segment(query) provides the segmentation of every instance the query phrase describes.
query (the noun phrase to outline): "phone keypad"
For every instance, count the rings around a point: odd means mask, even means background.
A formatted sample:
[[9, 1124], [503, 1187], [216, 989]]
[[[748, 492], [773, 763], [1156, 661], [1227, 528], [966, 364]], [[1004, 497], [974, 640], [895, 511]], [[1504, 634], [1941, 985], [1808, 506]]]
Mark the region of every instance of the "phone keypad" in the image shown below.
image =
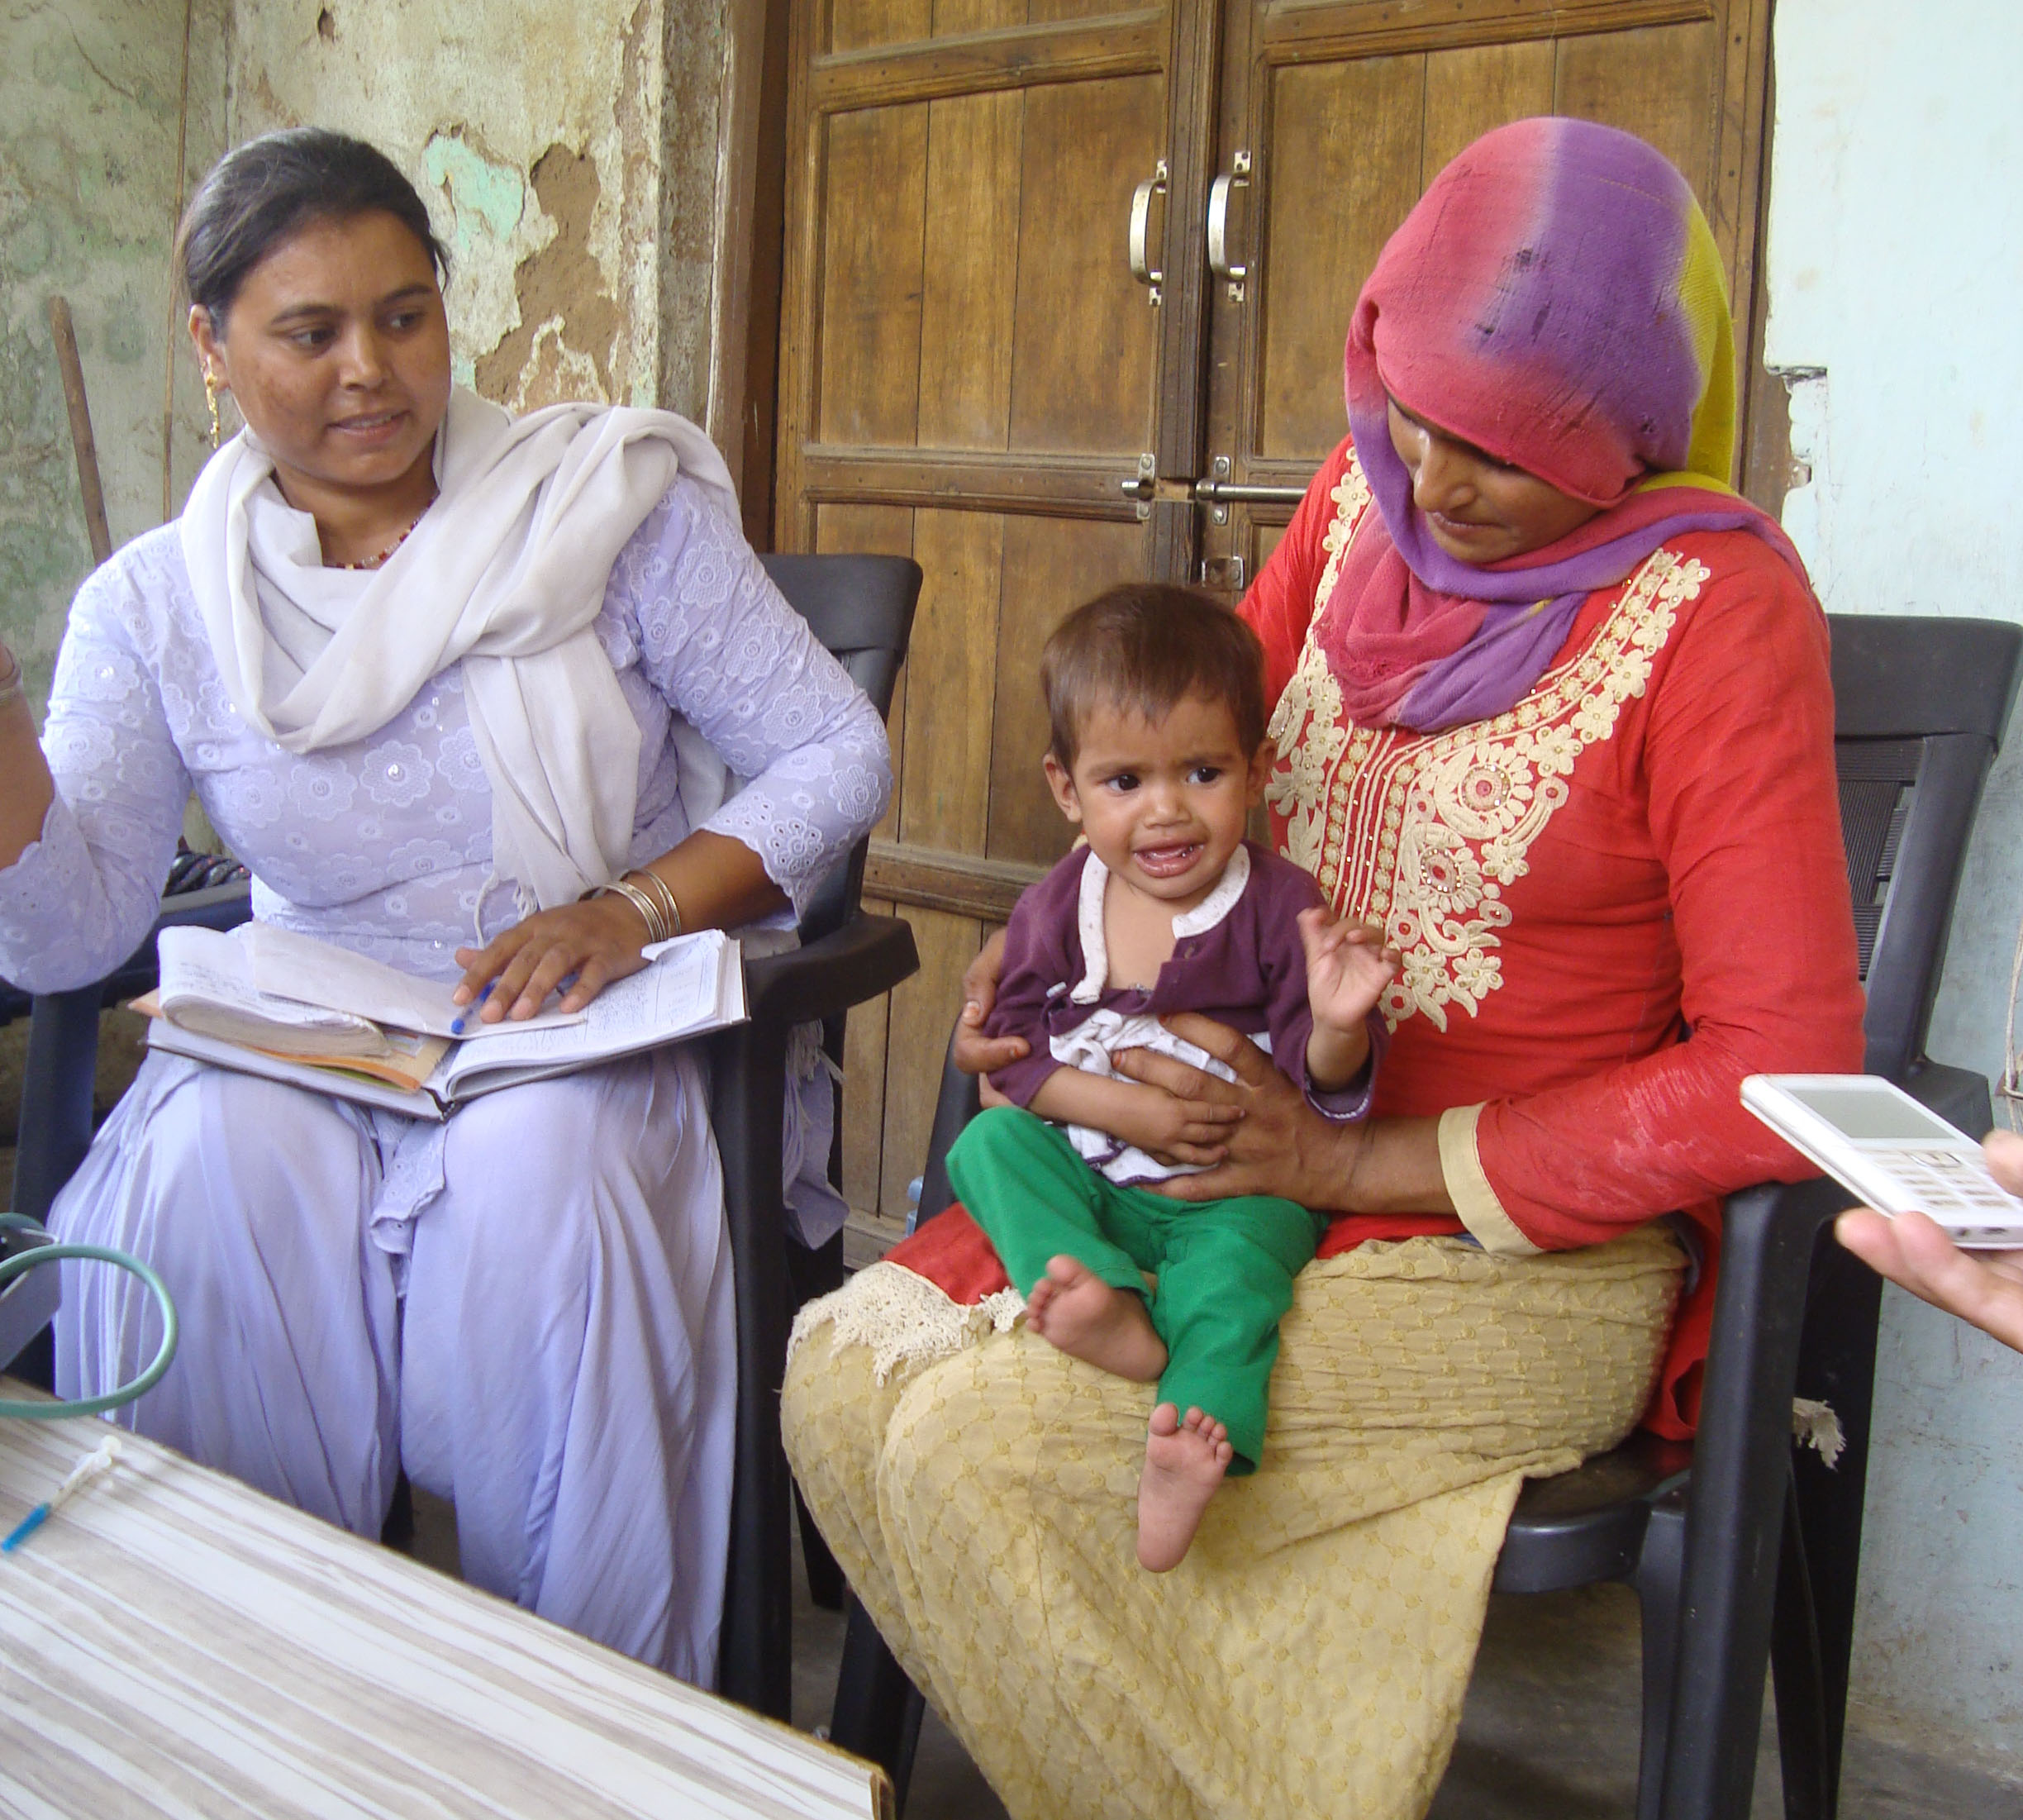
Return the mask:
[[1906, 1149], [1896, 1151], [1890, 1159], [1892, 1172], [1914, 1198], [1918, 1208], [1951, 1227], [1979, 1230], [1985, 1236], [1992, 1222], [2005, 1231], [2023, 1227], [2023, 1205], [1998, 1188], [1978, 1159], [1940, 1149]]

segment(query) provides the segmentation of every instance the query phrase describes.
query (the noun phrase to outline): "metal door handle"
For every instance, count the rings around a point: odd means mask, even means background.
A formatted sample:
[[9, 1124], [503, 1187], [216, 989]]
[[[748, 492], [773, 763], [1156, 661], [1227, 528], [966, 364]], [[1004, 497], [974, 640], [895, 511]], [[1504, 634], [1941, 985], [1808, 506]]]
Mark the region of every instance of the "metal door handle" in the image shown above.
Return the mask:
[[1248, 264], [1233, 263], [1230, 256], [1228, 225], [1230, 198], [1233, 190], [1250, 186], [1251, 156], [1247, 150], [1240, 150], [1233, 155], [1231, 172], [1217, 176], [1211, 185], [1207, 224], [1208, 260], [1212, 274], [1227, 283], [1229, 300], [1240, 304], [1245, 299]]
[[1162, 158], [1156, 162], [1154, 176], [1137, 184], [1133, 195], [1129, 227], [1129, 258], [1133, 278], [1149, 287], [1151, 306], [1159, 306], [1165, 274], [1150, 266], [1149, 247], [1150, 215], [1153, 195], [1166, 196], [1169, 186], [1169, 166]]

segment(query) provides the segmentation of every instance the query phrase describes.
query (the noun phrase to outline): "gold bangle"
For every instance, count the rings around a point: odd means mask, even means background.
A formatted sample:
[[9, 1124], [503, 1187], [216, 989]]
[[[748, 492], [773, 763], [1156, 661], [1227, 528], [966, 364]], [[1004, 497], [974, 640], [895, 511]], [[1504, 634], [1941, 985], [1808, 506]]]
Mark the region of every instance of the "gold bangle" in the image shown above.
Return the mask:
[[671, 936], [678, 936], [683, 933], [684, 926], [678, 904], [666, 881], [649, 868], [637, 868], [622, 875], [626, 879], [640, 879], [645, 881], [645, 887], [654, 893], [663, 908], [666, 924], [670, 929]]

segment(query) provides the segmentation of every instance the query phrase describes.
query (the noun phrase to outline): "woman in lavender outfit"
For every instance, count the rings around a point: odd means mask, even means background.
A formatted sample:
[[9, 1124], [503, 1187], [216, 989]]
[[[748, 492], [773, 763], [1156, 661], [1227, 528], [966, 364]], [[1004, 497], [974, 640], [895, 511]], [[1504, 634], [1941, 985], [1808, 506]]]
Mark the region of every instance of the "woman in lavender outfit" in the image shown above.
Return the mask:
[[[562, 405], [516, 419], [452, 384], [441, 253], [413, 188], [372, 147], [303, 130], [261, 138], [228, 155], [193, 199], [178, 244], [207, 385], [231, 393], [247, 425], [203, 469], [180, 521], [136, 540], [90, 579], [73, 608], [39, 745], [11, 652], [0, 655], [0, 972], [34, 991], [68, 989], [102, 974], [145, 936], [191, 790], [254, 877], [255, 916], [447, 981], [488, 1020], [527, 1016], [567, 981], [569, 1008], [641, 965], [645, 899], [675, 905], [687, 928], [790, 923], [817, 883], [883, 810], [890, 766], [879, 717], [772, 587], [740, 534], [727, 470], [700, 431], [667, 412]], [[126, 1246], [163, 1274], [183, 1315], [183, 1349], [168, 1379], [128, 1413], [140, 1431], [361, 1535], [378, 1534], [398, 1473], [455, 1503], [465, 1577], [615, 1648], [705, 1684], [714, 1677], [726, 1550], [735, 1384], [731, 1265], [704, 1083], [693, 1055], [678, 1048], [504, 1091], [429, 1124], [162, 1055], [151, 1055], [51, 1214], [64, 1237]], [[57, 1334], [60, 1389], [96, 1394], [154, 1350], [154, 1317], [126, 1279], [71, 1270]], [[826, 1093], [788, 1108], [798, 1150], [826, 1160]], [[628, 875], [634, 893], [584, 894]]]

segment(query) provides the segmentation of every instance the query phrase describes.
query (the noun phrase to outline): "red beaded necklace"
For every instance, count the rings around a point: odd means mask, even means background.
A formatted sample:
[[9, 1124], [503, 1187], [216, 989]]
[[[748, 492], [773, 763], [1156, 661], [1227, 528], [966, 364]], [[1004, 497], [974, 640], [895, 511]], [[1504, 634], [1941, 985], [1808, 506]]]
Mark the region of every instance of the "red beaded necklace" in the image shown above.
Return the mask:
[[406, 541], [418, 524], [421, 513], [387, 546], [375, 555], [364, 560], [332, 565], [345, 570], [355, 571], [375, 570], [383, 566]]

